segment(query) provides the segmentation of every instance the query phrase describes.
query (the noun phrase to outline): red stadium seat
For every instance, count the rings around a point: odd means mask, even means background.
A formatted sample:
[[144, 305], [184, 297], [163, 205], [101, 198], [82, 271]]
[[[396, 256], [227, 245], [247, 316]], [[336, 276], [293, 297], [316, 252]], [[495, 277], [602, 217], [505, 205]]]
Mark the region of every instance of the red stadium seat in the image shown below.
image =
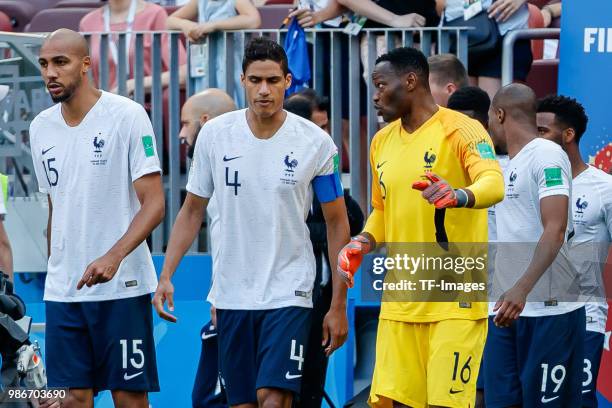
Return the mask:
[[532, 88], [536, 94], [538, 98], [540, 98], [550, 94], [556, 94], [558, 85], [557, 82], [559, 60], [535, 60], [532, 65], [530, 71], [526, 80], [526, 84]]
[[284, 20], [287, 16], [291, 7], [282, 5], [268, 5], [257, 8], [261, 16], [261, 21], [262, 23], [260, 28], [265, 29], [276, 29], [280, 28]]
[[107, 4], [107, 2], [103, 2], [99, 0], [60, 0], [55, 6], [55, 8], [97, 8]]
[[5, 13], [1, 12], [0, 13], [0, 31], [7, 32], [12, 32], [13, 30], [12, 24], [10, 18]]
[[0, 11], [10, 17], [13, 31], [20, 32], [24, 31], [26, 26], [37, 12], [37, 8], [33, 5], [22, 0], [0, 0]]
[[26, 29], [27, 32], [50, 32], [62, 28], [66, 28], [78, 31], [80, 19], [88, 13], [91, 12], [92, 8], [54, 8], [50, 9], [42, 10], [36, 14]]
[[173, 13], [180, 8], [182, 7], [180, 6], [164, 6], [164, 8], [169, 16]]
[[[544, 28], [544, 20], [540, 9], [536, 6], [532, 4], [528, 4], [529, 12], [529, 17], [528, 24], [529, 28]], [[533, 57], [534, 60], [543, 59], [543, 52], [544, 44], [543, 40], [532, 40], [531, 45]]]
[[529, 0], [529, 3], [541, 9], [543, 7], [551, 0]]

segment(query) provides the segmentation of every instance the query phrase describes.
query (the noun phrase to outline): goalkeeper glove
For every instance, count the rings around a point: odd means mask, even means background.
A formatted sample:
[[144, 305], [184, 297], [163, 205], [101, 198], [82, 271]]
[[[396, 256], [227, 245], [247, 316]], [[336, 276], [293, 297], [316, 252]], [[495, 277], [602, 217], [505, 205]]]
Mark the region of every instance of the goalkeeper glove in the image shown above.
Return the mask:
[[349, 288], [354, 287], [354, 276], [361, 264], [364, 255], [370, 252], [372, 245], [369, 239], [368, 239], [362, 235], [357, 236], [352, 238], [350, 242], [342, 248], [338, 256], [337, 271]]
[[417, 190], [422, 191], [422, 195], [429, 203], [434, 205], [438, 209], [457, 207], [465, 207], [468, 202], [468, 196], [467, 192], [461, 189], [453, 189], [447, 182], [431, 172], [426, 172], [424, 176], [426, 180], [417, 181], [412, 184], [412, 188]]

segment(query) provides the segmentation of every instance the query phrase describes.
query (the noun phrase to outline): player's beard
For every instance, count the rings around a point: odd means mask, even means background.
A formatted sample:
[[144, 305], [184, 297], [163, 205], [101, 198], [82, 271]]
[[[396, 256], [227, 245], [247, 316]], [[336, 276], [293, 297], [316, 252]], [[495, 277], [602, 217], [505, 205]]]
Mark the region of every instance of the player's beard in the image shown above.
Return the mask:
[[80, 85], [82, 81], [81, 77], [79, 76], [76, 81], [75, 81], [69, 85], [65, 86], [64, 85], [64, 90], [60, 95], [56, 96], [51, 95], [51, 98], [54, 103], [57, 103], [64, 102], [70, 99], [74, 94], [76, 90]]

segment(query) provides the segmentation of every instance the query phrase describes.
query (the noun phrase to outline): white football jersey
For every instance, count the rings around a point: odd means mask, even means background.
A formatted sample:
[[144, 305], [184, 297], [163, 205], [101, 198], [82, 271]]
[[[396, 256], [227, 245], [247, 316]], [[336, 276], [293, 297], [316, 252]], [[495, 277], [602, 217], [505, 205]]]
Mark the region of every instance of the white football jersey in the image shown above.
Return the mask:
[[573, 179], [572, 196], [573, 221], [575, 234], [571, 240], [571, 258], [580, 274], [582, 291], [588, 297], [599, 299], [586, 303], [587, 321], [587, 330], [604, 333], [608, 308], [603, 288], [602, 271], [608, 255], [608, 247], [612, 239], [612, 176], [594, 167], [590, 166]]
[[[194, 157], [187, 186], [188, 191], [201, 197], [214, 197], [218, 219], [215, 247], [216, 254], [214, 278], [208, 300], [218, 309], [238, 309], [261, 310], [293, 306], [312, 307], [312, 292], [315, 276], [315, 263], [308, 230], [305, 221], [313, 199], [313, 184], [317, 178], [331, 175], [337, 171], [337, 150], [331, 138], [314, 124], [288, 112], [284, 123], [274, 136], [268, 139], [259, 139], [251, 132], [246, 119], [247, 109], [223, 114], [209, 121], [203, 126], [197, 139]], [[336, 197], [343, 195], [341, 187]]]
[[[536, 245], [543, 233], [542, 218], [540, 212], [540, 200], [548, 196], [559, 195], [567, 196], [571, 203], [571, 167], [567, 155], [556, 143], [540, 138], [536, 138], [521, 149], [517, 155], [510, 160], [504, 172], [505, 190], [504, 200], [496, 205], [495, 210], [496, 227], [498, 244], [495, 262], [494, 288], [507, 290], [522, 276], [532, 260]], [[539, 316], [563, 314], [581, 307], [583, 303], [576, 302], [558, 301], [557, 298], [571, 293], [570, 287], [577, 282], [578, 276], [569, 259], [567, 248], [565, 244], [560, 251], [551, 268], [540, 279], [532, 291], [531, 298], [538, 301], [529, 301], [520, 316]], [[566, 241], [572, 229], [571, 216], [571, 208], [568, 208], [568, 225], [566, 229]]]
[[90, 263], [104, 254], [124, 235], [141, 206], [132, 183], [144, 175], [161, 171], [157, 155], [155, 139], [150, 121], [143, 107], [130, 99], [103, 91], [101, 96], [78, 126], [69, 127], [61, 114], [61, 104], [57, 104], [37, 115], [30, 125], [30, 140], [32, 157], [40, 191], [50, 196], [52, 205], [51, 246], [44, 296], [44, 300], [65, 302], [98, 301], [134, 297], [156, 291], [157, 280], [150, 252], [144, 241], [122, 261], [117, 273], [111, 281], [77, 290], [76, 286]]

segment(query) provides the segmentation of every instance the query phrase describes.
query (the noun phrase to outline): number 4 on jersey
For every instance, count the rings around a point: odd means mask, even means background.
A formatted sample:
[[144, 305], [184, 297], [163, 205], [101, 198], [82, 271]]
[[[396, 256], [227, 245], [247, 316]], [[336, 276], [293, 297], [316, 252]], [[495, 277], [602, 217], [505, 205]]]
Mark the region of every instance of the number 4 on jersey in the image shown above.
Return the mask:
[[229, 167], [225, 167], [225, 176], [226, 186], [233, 187], [234, 187], [234, 195], [237, 196], [238, 194], [238, 187], [242, 185], [238, 182], [238, 171], [234, 171], [234, 180], [232, 184], [229, 179]]

